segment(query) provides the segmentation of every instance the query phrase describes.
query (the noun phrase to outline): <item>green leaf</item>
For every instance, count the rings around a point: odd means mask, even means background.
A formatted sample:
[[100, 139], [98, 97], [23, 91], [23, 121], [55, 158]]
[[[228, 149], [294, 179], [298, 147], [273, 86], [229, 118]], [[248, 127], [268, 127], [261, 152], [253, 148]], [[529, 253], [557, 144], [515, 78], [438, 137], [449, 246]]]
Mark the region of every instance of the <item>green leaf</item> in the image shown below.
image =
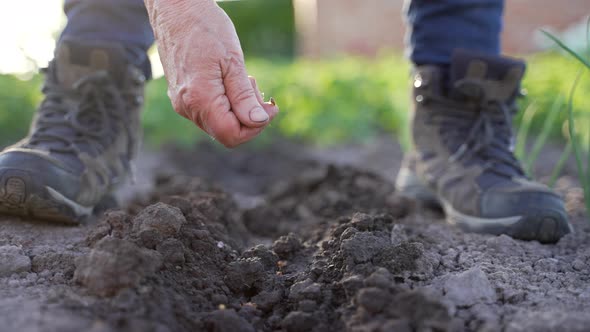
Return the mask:
[[587, 211], [590, 211], [590, 189], [588, 177], [588, 173], [587, 175], [582, 160], [582, 147], [581, 143], [576, 135], [574, 116], [573, 109], [573, 99], [576, 89], [581, 77], [583, 72], [581, 70], [576, 77], [573, 85], [571, 89], [568, 104], [568, 121], [569, 125], [568, 128], [571, 142], [572, 142], [574, 154], [576, 160], [576, 164], [578, 172], [579, 180], [581, 181], [584, 193], [584, 198]]
[[558, 161], [553, 168], [548, 184], [549, 188], [554, 188], [556, 182], [558, 178], [561, 174], [566, 162], [569, 158], [571, 156], [572, 150], [572, 141], [570, 140], [567, 144]]
[[549, 112], [545, 118], [541, 131], [537, 137], [531, 152], [527, 159], [525, 168], [526, 168], [528, 174], [533, 175], [534, 169], [534, 165], [542, 149], [545, 145], [549, 137], [551, 131], [557, 119], [560, 110], [563, 103], [563, 97], [559, 96], [554, 102]]
[[589, 61], [570, 48], [566, 45], [560, 40], [556, 37], [550, 33], [544, 30], [540, 31], [552, 40], [560, 47], [574, 57], [583, 64], [589, 69], [590, 69], [590, 61]]
[[515, 154], [520, 161], [525, 161], [526, 157], [526, 145], [533, 118], [536, 113], [537, 109], [535, 103], [530, 103], [523, 113], [522, 119], [518, 128], [515, 150]]

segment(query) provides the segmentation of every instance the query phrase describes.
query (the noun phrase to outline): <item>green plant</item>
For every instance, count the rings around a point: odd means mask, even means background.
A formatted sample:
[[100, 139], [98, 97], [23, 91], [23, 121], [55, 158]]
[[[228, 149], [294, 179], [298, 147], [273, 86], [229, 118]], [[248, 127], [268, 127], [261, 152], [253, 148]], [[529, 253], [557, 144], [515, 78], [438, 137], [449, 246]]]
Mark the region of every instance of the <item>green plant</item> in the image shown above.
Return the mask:
[[231, 18], [236, 28], [243, 49], [246, 57], [254, 56], [275, 57], [292, 57], [295, 52], [295, 33], [294, 12], [292, 0], [249, 0], [245, 1], [223, 1], [218, 3]]
[[532, 103], [527, 106], [522, 113], [522, 116], [520, 120], [520, 124], [518, 127], [516, 138], [515, 154], [519, 160], [524, 161], [527, 159], [526, 146], [528, 139], [529, 133], [533, 120], [537, 110], [536, 104]]
[[[581, 78], [585, 70], [581, 69], [575, 79], [571, 88], [568, 103], [568, 129], [569, 137], [573, 150], [579, 177], [584, 193], [584, 200], [587, 210], [590, 211], [590, 138], [584, 143], [576, 131], [577, 125], [573, 108], [573, 104], [574, 96]], [[547, 37], [551, 39], [562, 49], [579, 61], [584, 66], [586, 70], [590, 70], [590, 55], [586, 58], [573, 50], [547, 31], [542, 31]], [[589, 51], [590, 54], [590, 17], [587, 26], [587, 36]], [[586, 162], [583, 161], [583, 154], [586, 153]]]
[[526, 161], [525, 166], [526, 171], [534, 177], [534, 165], [542, 149], [545, 145], [549, 137], [550, 132], [552, 128], [555, 124], [560, 110], [563, 104], [563, 99], [560, 95], [555, 101], [545, 119], [545, 121], [533, 145], [533, 147]]
[[167, 84], [164, 78], [151, 81], [146, 87], [146, 103], [145, 109], [142, 115], [142, 121], [144, 133], [144, 139], [149, 146], [156, 147], [169, 142], [185, 145], [193, 144], [197, 140], [206, 137], [196, 126], [179, 115], [175, 113], [166, 92], [167, 90]]
[[[517, 140], [517, 144], [515, 148], [515, 153], [518, 158], [523, 163], [525, 171], [530, 177], [535, 177], [534, 170], [534, 166], [543, 148], [549, 139], [554, 127], [562, 127], [557, 125], [561, 123], [555, 120], [565, 106], [567, 114], [569, 106], [564, 104], [565, 100], [561, 95], [555, 101], [549, 112], [545, 117], [543, 126], [534, 131], [538, 133], [534, 142], [533, 142], [531, 151], [527, 153], [526, 147], [528, 140], [533, 118], [537, 113], [537, 108], [533, 102], [525, 110], [518, 128]], [[573, 153], [573, 145], [567, 133], [565, 147], [557, 161], [554, 165], [547, 183], [549, 187], [553, 188], [559, 176], [561, 175], [567, 161]], [[568, 128], [568, 123], [566, 122], [564, 127]]]
[[[411, 114], [410, 107], [409, 80], [410, 67], [407, 61], [400, 55], [385, 54], [373, 59], [347, 57], [318, 61], [304, 60], [247, 58], [248, 72], [257, 77], [260, 86], [268, 97], [275, 97], [281, 109], [281, 113], [272, 124], [268, 131], [314, 143], [331, 144], [363, 140], [368, 141], [379, 133], [387, 133], [397, 137], [407, 147], [409, 143], [409, 130], [408, 121]], [[515, 122], [521, 136], [523, 127], [527, 125], [526, 136], [532, 139], [543, 129], [557, 100], [567, 95], [579, 67], [577, 63], [554, 53], [536, 55], [528, 59], [530, 66], [523, 85], [528, 91], [528, 97], [520, 104], [526, 111], [518, 115]], [[143, 115], [144, 132], [147, 144], [155, 148], [168, 142], [191, 144], [200, 139], [208, 139], [194, 125], [174, 112], [166, 93], [167, 87], [164, 79], [160, 78], [149, 82], [146, 92], [146, 109]], [[36, 106], [42, 97], [39, 88], [44, 78], [35, 74], [31, 80], [24, 81], [12, 75], [0, 75], [0, 145], [11, 144], [25, 135]], [[590, 133], [589, 123], [585, 120], [590, 112], [590, 80], [580, 80], [573, 102], [578, 135]], [[565, 143], [568, 135], [563, 135], [562, 124], [567, 122], [567, 112], [557, 112], [556, 119], [546, 135], [547, 141], [558, 140]], [[590, 135], [583, 135], [585, 144]]]
[[565, 164], [571, 155], [572, 153], [572, 142], [568, 141], [560, 157], [554, 167], [551, 174], [548, 183], [549, 188], [553, 188], [565, 165]]
[[[562, 96], [558, 96], [555, 100], [548, 113], [544, 114], [544, 121], [539, 128], [538, 133], [533, 143], [531, 151], [527, 153], [526, 148], [528, 141], [530, 128], [533, 122], [533, 119], [537, 112], [536, 104], [532, 103], [527, 107], [523, 113], [517, 135], [517, 144], [515, 148], [515, 154], [522, 162], [526, 173], [531, 177], [535, 177], [534, 170], [534, 166], [543, 148], [550, 137], [551, 133], [558, 123], [557, 118], [564, 105], [564, 100]], [[560, 158], [560, 162], [556, 163], [553, 173], [559, 175], [569, 156], [568, 153]]]
[[23, 80], [11, 75], [0, 75], [0, 145], [4, 145], [12, 143], [26, 135], [31, 120], [41, 96], [39, 89], [41, 81], [39, 75], [30, 80]]
[[320, 61], [298, 60], [294, 62], [286, 62], [262, 60], [247, 61], [249, 70], [259, 80], [259, 85], [269, 97], [274, 96], [281, 110], [273, 125], [273, 130], [277, 130], [285, 135], [323, 144], [355, 140], [370, 140], [379, 131], [396, 133], [402, 143], [408, 143], [408, 132], [409, 98], [407, 86], [409, 67], [400, 56], [388, 56], [376, 60], [372, 60], [350, 57]]

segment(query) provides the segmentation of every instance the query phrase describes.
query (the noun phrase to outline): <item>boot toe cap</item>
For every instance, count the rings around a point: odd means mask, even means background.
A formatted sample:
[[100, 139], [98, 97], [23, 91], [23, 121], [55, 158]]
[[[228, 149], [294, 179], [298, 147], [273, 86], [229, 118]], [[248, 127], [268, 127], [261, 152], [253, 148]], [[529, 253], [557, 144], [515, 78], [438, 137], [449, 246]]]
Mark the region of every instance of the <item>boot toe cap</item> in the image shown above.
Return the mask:
[[76, 223], [85, 215], [89, 214], [92, 209], [75, 203], [74, 198], [79, 190], [80, 178], [48, 159], [38, 155], [16, 151], [0, 153], [0, 212], [8, 214], [69, 223]]

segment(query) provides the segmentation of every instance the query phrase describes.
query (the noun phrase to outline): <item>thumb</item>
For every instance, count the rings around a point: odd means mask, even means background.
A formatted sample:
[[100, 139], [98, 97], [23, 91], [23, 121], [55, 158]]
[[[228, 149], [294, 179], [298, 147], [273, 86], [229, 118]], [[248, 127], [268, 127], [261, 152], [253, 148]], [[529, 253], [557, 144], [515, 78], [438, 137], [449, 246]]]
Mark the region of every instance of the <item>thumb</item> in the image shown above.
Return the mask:
[[232, 109], [238, 119], [244, 126], [251, 127], [261, 127], [266, 125], [270, 118], [259, 102], [242, 61], [233, 61], [226, 69], [223, 77], [226, 94]]

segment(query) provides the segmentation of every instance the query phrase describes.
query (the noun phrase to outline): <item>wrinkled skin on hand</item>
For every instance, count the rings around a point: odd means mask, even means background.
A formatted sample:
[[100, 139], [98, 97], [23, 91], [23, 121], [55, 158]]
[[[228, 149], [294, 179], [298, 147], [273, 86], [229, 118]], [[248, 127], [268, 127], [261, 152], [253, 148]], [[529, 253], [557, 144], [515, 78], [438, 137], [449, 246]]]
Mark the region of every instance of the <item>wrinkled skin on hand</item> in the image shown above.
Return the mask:
[[145, 0], [158, 46], [160, 56], [169, 87], [168, 93], [175, 111], [193, 122], [211, 136], [227, 147], [234, 147], [255, 138], [270, 122], [279, 111], [274, 101], [265, 103], [254, 78], [248, 76], [244, 63], [244, 58], [240, 43], [232, 22], [222, 9], [212, 0]]

